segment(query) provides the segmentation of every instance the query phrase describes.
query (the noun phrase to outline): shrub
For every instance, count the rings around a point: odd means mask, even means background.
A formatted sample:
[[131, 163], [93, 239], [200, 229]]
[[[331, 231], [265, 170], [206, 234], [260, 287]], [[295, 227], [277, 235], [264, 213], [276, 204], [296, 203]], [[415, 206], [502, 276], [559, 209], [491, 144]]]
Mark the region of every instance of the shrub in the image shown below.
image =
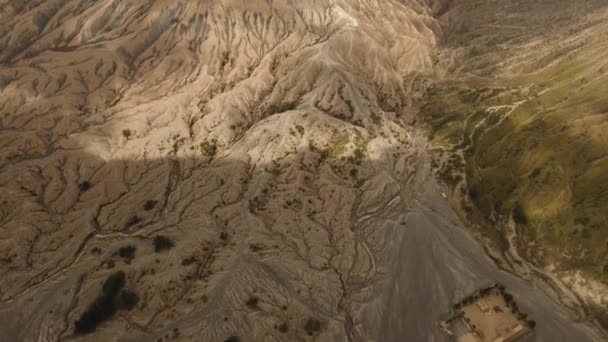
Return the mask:
[[120, 295], [118, 301], [118, 305], [120, 309], [125, 310], [132, 310], [138, 304], [139, 300], [139, 298], [136, 293], [133, 292], [128, 290], [123, 290]]
[[85, 192], [90, 189], [92, 185], [91, 184], [89, 181], [83, 181], [83, 182], [79, 184], [79, 188], [81, 192]]
[[140, 218], [136, 215], [134, 215], [130, 217], [125, 224], [125, 228], [129, 228], [141, 222], [141, 218]]
[[107, 278], [102, 287], [102, 293], [109, 296], [116, 297], [119, 291], [123, 288], [126, 283], [126, 274], [122, 271], [117, 271], [112, 274]]
[[118, 255], [123, 258], [127, 260], [127, 261], [131, 261], [135, 256], [136, 247], [129, 245], [130, 246], [125, 246], [120, 248], [118, 252]]
[[512, 216], [515, 223], [522, 225], [527, 225], [528, 221], [526, 214], [522, 206], [518, 203], [513, 210]]
[[217, 148], [216, 141], [214, 138], [211, 142], [207, 141], [202, 142], [200, 145], [201, 152], [205, 155], [211, 158], [215, 156], [217, 152]]
[[310, 337], [321, 330], [321, 322], [318, 320], [314, 318], [309, 318], [306, 322], [304, 328], [304, 329]]
[[144, 204], [144, 210], [149, 211], [153, 209], [157, 204], [157, 201], [155, 200], [147, 200]]
[[93, 332], [99, 324], [111, 318], [117, 309], [115, 299], [126, 283], [126, 276], [124, 272], [119, 271], [110, 275], [103, 284], [101, 293], [95, 300], [85, 311], [75, 323], [75, 334], [85, 334]]
[[167, 237], [161, 235], [157, 235], [154, 239], [153, 242], [155, 250], [155, 252], [159, 252], [163, 251], [168, 250], [174, 247], [174, 244], [172, 240], [171, 240]]
[[288, 332], [289, 328], [287, 324], [287, 323], [284, 322], [278, 326], [277, 329], [279, 332], [284, 333]]
[[246, 301], [245, 305], [251, 309], [257, 309], [258, 304], [259, 300], [257, 297], [253, 296]]
[[188, 257], [190, 258], [183, 259], [181, 263], [182, 266], [187, 266], [192, 264], [197, 261], [195, 257]]
[[469, 197], [475, 202], [479, 199], [480, 195], [479, 189], [476, 187], [471, 187], [469, 190]]

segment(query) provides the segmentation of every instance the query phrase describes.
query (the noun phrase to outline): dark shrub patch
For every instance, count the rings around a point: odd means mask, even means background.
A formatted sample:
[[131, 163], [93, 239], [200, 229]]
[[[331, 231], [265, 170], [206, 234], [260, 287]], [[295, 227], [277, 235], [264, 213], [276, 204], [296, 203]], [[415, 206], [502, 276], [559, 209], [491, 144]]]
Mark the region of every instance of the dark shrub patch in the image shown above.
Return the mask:
[[81, 192], [85, 192], [90, 189], [92, 185], [91, 185], [89, 181], [83, 181], [83, 182], [79, 184], [79, 188]]
[[216, 140], [215, 139], [210, 142], [211, 141], [205, 141], [200, 144], [200, 148], [202, 153], [207, 156], [213, 158], [216, 154], [218, 149], [216, 144]]
[[100, 323], [109, 319], [116, 311], [115, 300], [119, 292], [124, 286], [126, 282], [126, 277], [125, 272], [119, 271], [112, 274], [107, 278], [102, 287], [102, 292], [99, 296], [85, 311], [75, 323], [75, 330], [76, 334], [84, 334], [93, 332]]
[[113, 298], [103, 295], [95, 300], [75, 323], [75, 330], [76, 334], [85, 334], [93, 332], [99, 324], [108, 319], [115, 313], [116, 309]]
[[109, 276], [104, 283], [102, 289], [103, 294], [111, 296], [114, 298], [118, 293], [122, 289], [126, 283], [126, 274], [122, 271], [117, 271]]
[[159, 252], [163, 251], [168, 250], [174, 247], [174, 244], [172, 240], [171, 240], [167, 237], [160, 235], [159, 235], [154, 238], [153, 243], [155, 248], [155, 252]]
[[253, 252], [257, 252], [263, 250], [263, 246], [260, 244], [250, 244], [250, 246], [249, 246], [251, 251]]
[[221, 232], [220, 234], [220, 238], [222, 241], [226, 241], [228, 238], [228, 233], [224, 232]]
[[130, 246], [125, 246], [120, 248], [118, 252], [118, 255], [123, 258], [130, 262], [135, 256], [136, 247], [129, 245]]
[[133, 292], [128, 290], [123, 290], [120, 295], [118, 299], [118, 304], [120, 309], [125, 310], [132, 310], [138, 304], [139, 300], [139, 298], [136, 293]]
[[520, 204], [517, 204], [514, 209], [512, 215], [514, 222], [521, 225], [525, 225], [529, 222], [528, 221], [526, 214], [523, 208]]
[[194, 257], [190, 257], [186, 259], [184, 259], [182, 260], [181, 265], [183, 266], [187, 266], [192, 264], [196, 262], [196, 258]]
[[318, 320], [314, 318], [309, 318], [306, 323], [304, 327], [304, 329], [307, 333], [310, 337], [311, 336], [317, 333], [321, 330], [321, 322]]
[[476, 203], [480, 196], [479, 190], [475, 187], [473, 187], [469, 189], [469, 197]]
[[240, 338], [236, 336], [232, 336], [228, 337], [225, 341], [224, 339], [224, 342], [240, 342]]
[[288, 332], [289, 328], [287, 324], [288, 323], [283, 322], [282, 324], [277, 327], [277, 330], [282, 333], [284, 333]]
[[258, 304], [259, 300], [257, 297], [253, 296], [247, 300], [245, 304], [251, 309], [257, 309]]
[[144, 204], [143, 208], [145, 209], [143, 210], [149, 211], [153, 209], [154, 209], [158, 202], [155, 200], [147, 200]]
[[123, 136], [128, 139], [129, 139], [132, 134], [131, 130], [129, 129], [123, 129], [122, 132]]
[[140, 218], [136, 215], [134, 215], [130, 217], [125, 224], [125, 228], [129, 228], [141, 222], [141, 218]]

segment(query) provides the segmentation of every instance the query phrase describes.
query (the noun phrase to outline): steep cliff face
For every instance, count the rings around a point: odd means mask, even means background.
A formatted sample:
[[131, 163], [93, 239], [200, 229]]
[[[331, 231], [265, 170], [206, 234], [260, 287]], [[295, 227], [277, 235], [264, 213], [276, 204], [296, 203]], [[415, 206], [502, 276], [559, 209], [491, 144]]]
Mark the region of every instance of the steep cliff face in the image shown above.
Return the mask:
[[[432, 68], [439, 26], [433, 16], [440, 8], [436, 2], [412, 1], [138, 1], [6, 1], [2, 4], [0, 36], [0, 81], [2, 230], [0, 295], [4, 312], [2, 330], [15, 341], [56, 340], [74, 335], [95, 340], [130, 336], [147, 340], [172, 336], [218, 342], [232, 335], [256, 341], [293, 340], [309, 335], [323, 340], [349, 335], [361, 340], [370, 333], [359, 327], [357, 303], [364, 300], [383, 267], [383, 229], [371, 227], [359, 219], [392, 200], [412, 171], [411, 161], [416, 155], [408, 122], [413, 119], [412, 98], [419, 95], [407, 75]], [[101, 290], [104, 281], [118, 270], [125, 273], [124, 297], [137, 303], [132, 311], [122, 308], [120, 287], [112, 296]]]

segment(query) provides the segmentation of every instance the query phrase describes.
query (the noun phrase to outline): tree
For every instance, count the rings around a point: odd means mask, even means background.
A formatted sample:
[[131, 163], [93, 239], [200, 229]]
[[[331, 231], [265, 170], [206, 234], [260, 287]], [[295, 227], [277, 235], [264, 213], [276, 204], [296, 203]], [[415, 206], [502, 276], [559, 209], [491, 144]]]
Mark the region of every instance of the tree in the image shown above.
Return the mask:
[[167, 237], [161, 235], [157, 235], [154, 239], [153, 242], [155, 250], [155, 252], [159, 252], [163, 251], [168, 250], [174, 247], [174, 244], [172, 240]]
[[512, 216], [515, 223], [522, 225], [526, 225], [528, 223], [528, 219], [523, 207], [518, 203], [513, 210]]

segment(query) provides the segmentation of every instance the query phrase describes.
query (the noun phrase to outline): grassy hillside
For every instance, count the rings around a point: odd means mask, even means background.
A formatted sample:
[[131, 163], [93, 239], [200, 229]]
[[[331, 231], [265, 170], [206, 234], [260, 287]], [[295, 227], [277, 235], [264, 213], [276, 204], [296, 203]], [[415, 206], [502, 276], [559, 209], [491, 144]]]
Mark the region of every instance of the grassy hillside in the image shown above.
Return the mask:
[[558, 270], [580, 269], [608, 284], [608, 62], [594, 54], [601, 45], [581, 51], [535, 73], [522, 73], [492, 80], [464, 78], [441, 83], [428, 90], [420, 112], [429, 127], [430, 136], [435, 143], [453, 152], [461, 152], [466, 162], [465, 170], [468, 189], [464, 191], [469, 219], [482, 224], [486, 232], [497, 232], [496, 227], [503, 227], [512, 219], [517, 225], [520, 238], [518, 248], [521, 254], [539, 265], [555, 264]]

